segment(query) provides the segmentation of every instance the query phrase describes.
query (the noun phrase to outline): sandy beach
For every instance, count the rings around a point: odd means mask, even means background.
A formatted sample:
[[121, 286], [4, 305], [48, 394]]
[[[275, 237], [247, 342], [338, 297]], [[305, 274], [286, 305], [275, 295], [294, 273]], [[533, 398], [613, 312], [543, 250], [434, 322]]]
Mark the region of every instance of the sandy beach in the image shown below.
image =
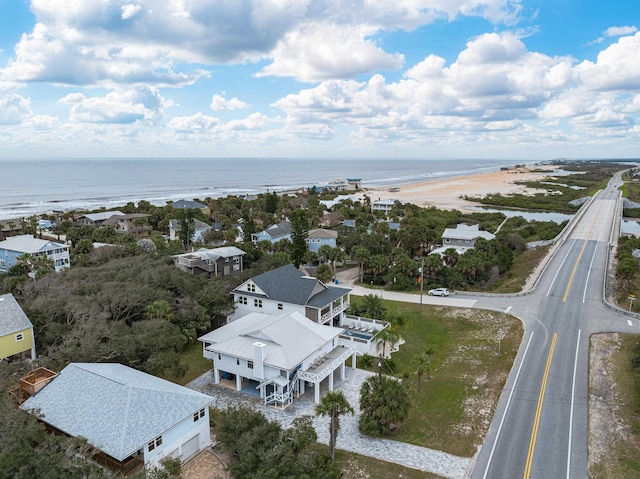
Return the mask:
[[368, 195], [372, 201], [380, 199], [396, 199], [404, 203], [412, 203], [418, 206], [425, 207], [433, 206], [442, 209], [457, 209], [463, 211], [480, 204], [461, 199], [463, 195], [474, 197], [481, 197], [491, 193], [499, 193], [505, 195], [516, 193], [529, 194], [540, 190], [532, 190], [515, 183], [533, 180], [542, 180], [551, 174], [555, 167], [548, 165], [543, 166], [525, 167], [503, 171], [498, 171], [481, 174], [439, 179], [405, 185], [401, 186], [397, 191], [387, 188], [367, 189], [359, 195]]

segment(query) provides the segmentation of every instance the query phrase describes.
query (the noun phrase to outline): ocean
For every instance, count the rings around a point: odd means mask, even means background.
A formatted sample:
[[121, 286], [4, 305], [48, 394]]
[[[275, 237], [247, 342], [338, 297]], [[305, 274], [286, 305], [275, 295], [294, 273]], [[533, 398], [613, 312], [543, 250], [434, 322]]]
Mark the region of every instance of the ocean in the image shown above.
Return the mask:
[[237, 195], [293, 190], [302, 187], [323, 186], [332, 181], [360, 177], [364, 188], [395, 186], [429, 180], [498, 170], [502, 166], [512, 166], [519, 162], [512, 160], [482, 160], [474, 159], [438, 160], [390, 159], [159, 159], [132, 159], [76, 159], [0, 160], [0, 174], [2, 189], [0, 193], [0, 220], [18, 218], [55, 211], [107, 209], [142, 200], [161, 206], [170, 200], [215, 198]]

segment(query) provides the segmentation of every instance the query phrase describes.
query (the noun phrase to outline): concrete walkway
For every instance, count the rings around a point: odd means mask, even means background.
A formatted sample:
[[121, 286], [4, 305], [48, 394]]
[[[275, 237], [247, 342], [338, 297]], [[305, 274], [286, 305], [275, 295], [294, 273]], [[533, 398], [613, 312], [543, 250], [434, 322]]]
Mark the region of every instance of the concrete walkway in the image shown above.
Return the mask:
[[[334, 377], [334, 388], [342, 391], [355, 411], [355, 416], [341, 416], [339, 434], [337, 440], [337, 448], [439, 475], [447, 478], [464, 479], [471, 465], [471, 459], [456, 456], [432, 449], [386, 439], [377, 439], [362, 435], [358, 429], [358, 420], [360, 415], [359, 400], [359, 393], [362, 383], [374, 373], [357, 369], [347, 368], [344, 382]], [[327, 417], [315, 417], [315, 407], [313, 389], [309, 391], [284, 410], [265, 406], [257, 399], [213, 383], [213, 372], [207, 372], [186, 386], [212, 396], [211, 407], [224, 409], [229, 406], [245, 405], [261, 412], [269, 419], [277, 421], [285, 428], [289, 428], [295, 418], [307, 415], [314, 417], [313, 424], [318, 436], [318, 443], [329, 444], [329, 426]], [[321, 390], [322, 395], [326, 390], [325, 381]]]

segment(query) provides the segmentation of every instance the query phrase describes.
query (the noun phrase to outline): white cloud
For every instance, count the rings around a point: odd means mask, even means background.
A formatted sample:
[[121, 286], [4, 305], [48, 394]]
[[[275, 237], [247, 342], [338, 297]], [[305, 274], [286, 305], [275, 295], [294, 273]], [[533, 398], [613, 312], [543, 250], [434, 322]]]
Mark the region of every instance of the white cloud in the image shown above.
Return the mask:
[[224, 125], [224, 129], [229, 130], [236, 130], [234, 131], [243, 130], [259, 130], [263, 128], [268, 121], [268, 117], [262, 114], [258, 113], [254, 113], [243, 119], [232, 120]]
[[613, 27], [609, 27], [606, 31], [605, 29], [604, 35], [608, 37], [614, 37], [630, 35], [635, 33], [639, 30], [634, 26], [615, 26]]
[[219, 124], [219, 119], [215, 117], [204, 115], [201, 112], [194, 115], [185, 117], [175, 117], [168, 123], [168, 127], [178, 132], [187, 133], [196, 133], [209, 131], [214, 127]]
[[2, 79], [24, 82], [49, 82], [72, 85], [104, 85], [145, 83], [154, 85], [181, 86], [191, 84], [209, 72], [193, 69], [189, 65], [208, 65], [273, 60], [259, 74], [264, 75], [289, 76], [306, 81], [351, 77], [358, 74], [400, 68], [403, 60], [401, 54], [384, 51], [373, 39], [379, 32], [397, 29], [411, 30], [439, 19], [453, 19], [461, 15], [481, 17], [496, 23], [515, 21], [521, 9], [520, 0], [416, 0], [384, 1], [356, 0], [347, 3], [340, 0], [238, 0], [231, 2], [211, 2], [207, 0], [173, 0], [165, 2], [146, 0], [124, 3], [120, 0], [32, 0], [31, 9], [37, 21], [33, 31], [22, 36], [15, 48], [16, 57], [2, 72]]
[[210, 108], [215, 111], [245, 109], [251, 105], [240, 100], [236, 97], [230, 98], [232, 99], [227, 99], [223, 91], [223, 95], [218, 94], [214, 94], [211, 101]]
[[640, 91], [640, 32], [632, 36], [620, 37], [618, 41], [599, 53], [595, 63], [587, 60], [583, 61], [576, 69], [583, 84], [588, 88], [598, 90], [616, 90], [629, 89], [633, 91]]
[[0, 89], [0, 125], [4, 125], [19, 124], [26, 119], [30, 117], [32, 113], [31, 109], [30, 100], [12, 92], [3, 93]]
[[70, 120], [76, 122], [130, 124], [141, 121], [151, 124], [155, 123], [163, 114], [166, 107], [171, 106], [172, 102], [165, 100], [156, 88], [141, 87], [127, 90], [115, 90], [102, 97], [88, 97], [80, 93], [71, 93], [60, 99], [60, 103], [71, 105]]
[[122, 12], [121, 16], [123, 20], [127, 20], [132, 18], [142, 11], [144, 7], [139, 4], [126, 4], [121, 6], [121, 12]]

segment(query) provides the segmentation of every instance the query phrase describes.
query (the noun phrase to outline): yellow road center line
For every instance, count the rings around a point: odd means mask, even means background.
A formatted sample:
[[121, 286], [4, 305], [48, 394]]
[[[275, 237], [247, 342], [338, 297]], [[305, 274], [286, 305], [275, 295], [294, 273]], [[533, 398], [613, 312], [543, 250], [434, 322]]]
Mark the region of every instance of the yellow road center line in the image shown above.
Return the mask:
[[523, 479], [530, 479], [531, 468], [534, 452], [543, 401], [551, 363], [554, 351], [558, 333], [554, 333], [551, 344], [543, 377], [541, 386], [535, 415], [527, 458], [524, 472]]
[[581, 258], [586, 248], [587, 242], [591, 236], [594, 228], [600, 215], [601, 209], [599, 209], [596, 215], [595, 219], [591, 224], [590, 228], [588, 232], [582, 248], [575, 263], [573, 268], [563, 297], [562, 302], [566, 302], [578, 265]]
[[587, 240], [584, 240], [584, 243], [582, 248], [575, 263], [570, 276], [562, 301], [566, 302], [572, 283], [580, 260], [583, 253], [585, 249], [587, 244]]

